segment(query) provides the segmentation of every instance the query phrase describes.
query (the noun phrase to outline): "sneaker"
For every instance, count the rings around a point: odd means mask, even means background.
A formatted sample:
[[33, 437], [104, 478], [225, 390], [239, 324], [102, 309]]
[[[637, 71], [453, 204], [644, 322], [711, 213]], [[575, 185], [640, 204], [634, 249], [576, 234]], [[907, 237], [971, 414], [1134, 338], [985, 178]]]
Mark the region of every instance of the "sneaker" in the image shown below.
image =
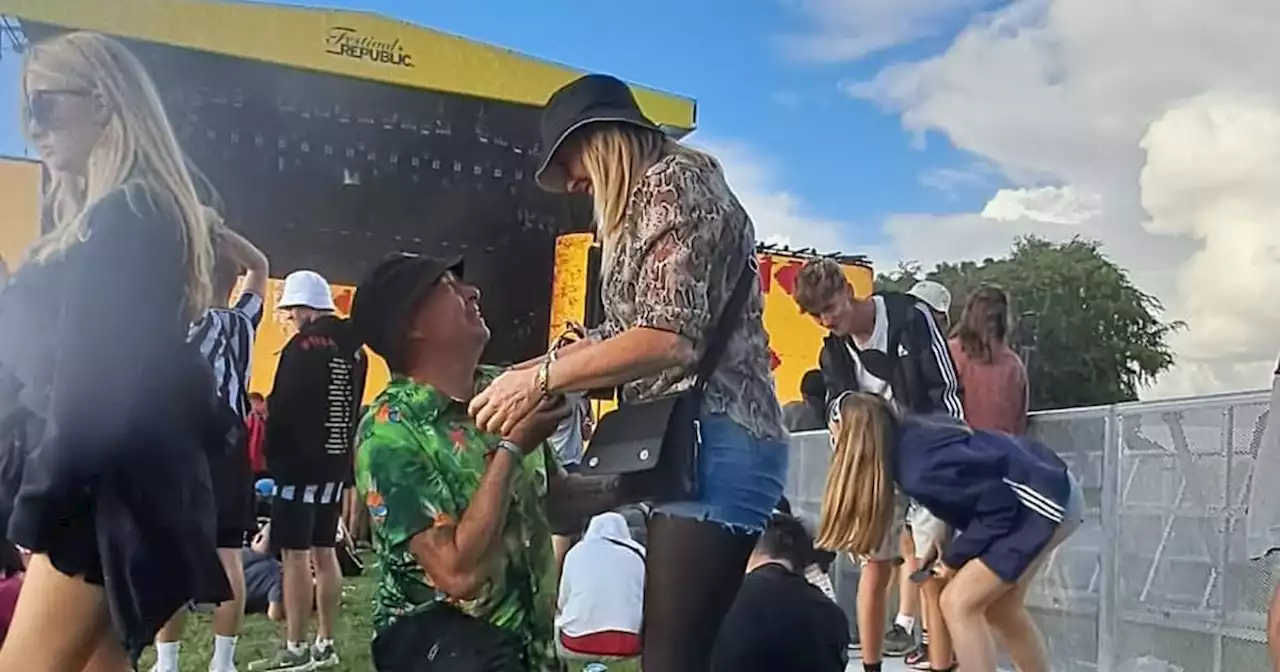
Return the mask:
[[313, 663], [312, 670], [326, 669], [338, 666], [341, 663], [333, 643], [326, 643], [325, 644], [313, 645], [311, 649], [311, 659]]
[[286, 645], [282, 645], [276, 654], [269, 659], [252, 662], [248, 668], [250, 672], [309, 672], [315, 669], [315, 665], [311, 651], [307, 648], [297, 652], [291, 651]]
[[891, 657], [900, 657], [915, 648], [916, 644], [915, 638], [902, 627], [896, 624], [885, 634], [883, 649], [883, 655]]
[[922, 645], [918, 645], [904, 656], [904, 664], [911, 669], [927, 671], [931, 669], [926, 648]]

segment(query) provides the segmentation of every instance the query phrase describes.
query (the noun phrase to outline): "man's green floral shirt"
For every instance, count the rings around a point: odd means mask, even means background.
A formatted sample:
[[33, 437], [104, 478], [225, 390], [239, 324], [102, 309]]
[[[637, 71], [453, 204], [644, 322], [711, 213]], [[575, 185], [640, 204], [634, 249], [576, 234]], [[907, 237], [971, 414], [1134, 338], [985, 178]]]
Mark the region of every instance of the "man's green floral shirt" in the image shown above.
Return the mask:
[[[514, 634], [524, 643], [525, 669], [537, 672], [558, 670], [554, 626], [555, 564], [545, 506], [548, 473], [544, 450], [530, 454], [515, 480], [500, 547], [492, 551], [490, 580], [475, 599], [458, 601], [437, 590], [409, 550], [409, 539], [437, 524], [455, 524], [462, 516], [486, 468], [488, 452], [497, 444], [498, 437], [480, 432], [468, 416], [466, 405], [432, 388], [397, 376], [370, 406], [360, 425], [356, 477], [359, 492], [368, 507], [381, 574], [374, 607], [374, 627], [379, 633], [399, 619], [447, 603]], [[483, 366], [477, 371], [476, 390], [484, 389], [502, 370]]]

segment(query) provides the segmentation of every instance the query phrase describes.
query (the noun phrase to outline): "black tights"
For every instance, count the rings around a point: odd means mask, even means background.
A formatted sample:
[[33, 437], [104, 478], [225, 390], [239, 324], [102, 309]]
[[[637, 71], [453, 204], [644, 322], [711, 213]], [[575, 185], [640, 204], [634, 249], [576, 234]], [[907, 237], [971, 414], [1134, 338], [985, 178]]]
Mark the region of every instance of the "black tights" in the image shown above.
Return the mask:
[[743, 579], [744, 569], [758, 536], [731, 532], [718, 523], [659, 515], [650, 518], [647, 529], [648, 538], [643, 619], [643, 668], [652, 672], [709, 672], [713, 647], [722, 621], [733, 602]]

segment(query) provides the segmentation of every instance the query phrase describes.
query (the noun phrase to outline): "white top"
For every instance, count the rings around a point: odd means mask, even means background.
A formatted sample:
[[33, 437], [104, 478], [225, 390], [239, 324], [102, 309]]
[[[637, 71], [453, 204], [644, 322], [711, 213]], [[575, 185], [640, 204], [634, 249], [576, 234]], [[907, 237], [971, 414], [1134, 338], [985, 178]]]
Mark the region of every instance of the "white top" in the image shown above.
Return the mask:
[[[875, 319], [873, 329], [869, 337], [864, 341], [855, 336], [851, 338], [860, 350], [876, 350], [887, 354], [888, 342], [888, 321], [887, 312], [883, 298], [878, 295], [871, 298], [875, 308]], [[878, 395], [887, 400], [892, 400], [892, 388], [888, 382], [873, 375], [863, 366], [857, 353], [852, 346], [848, 346], [855, 368], [860, 391]]]
[[558, 596], [558, 612], [555, 621], [557, 632], [574, 638], [607, 631], [639, 634], [642, 620], [645, 566], [643, 546], [633, 540], [624, 517], [617, 513], [609, 512], [593, 517], [582, 540], [569, 550], [565, 558]]
[[585, 451], [585, 440], [583, 434], [583, 425], [587, 414], [591, 412], [590, 407], [585, 398], [585, 393], [570, 393], [565, 395], [571, 410], [570, 414], [560, 422], [548, 440], [562, 466], [575, 465], [579, 464]]

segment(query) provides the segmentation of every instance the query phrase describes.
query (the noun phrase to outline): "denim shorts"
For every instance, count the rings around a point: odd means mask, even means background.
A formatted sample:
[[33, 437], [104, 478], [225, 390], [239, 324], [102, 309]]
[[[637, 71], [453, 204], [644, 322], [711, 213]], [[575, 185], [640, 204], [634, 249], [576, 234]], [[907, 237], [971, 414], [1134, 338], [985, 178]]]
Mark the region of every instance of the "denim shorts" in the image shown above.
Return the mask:
[[734, 531], [755, 534], [760, 533], [783, 494], [788, 463], [788, 444], [783, 441], [755, 437], [745, 428], [722, 414], [704, 414], [700, 419], [701, 444], [698, 459], [698, 491], [696, 500], [660, 503], [653, 508], [656, 514], [716, 522]]

